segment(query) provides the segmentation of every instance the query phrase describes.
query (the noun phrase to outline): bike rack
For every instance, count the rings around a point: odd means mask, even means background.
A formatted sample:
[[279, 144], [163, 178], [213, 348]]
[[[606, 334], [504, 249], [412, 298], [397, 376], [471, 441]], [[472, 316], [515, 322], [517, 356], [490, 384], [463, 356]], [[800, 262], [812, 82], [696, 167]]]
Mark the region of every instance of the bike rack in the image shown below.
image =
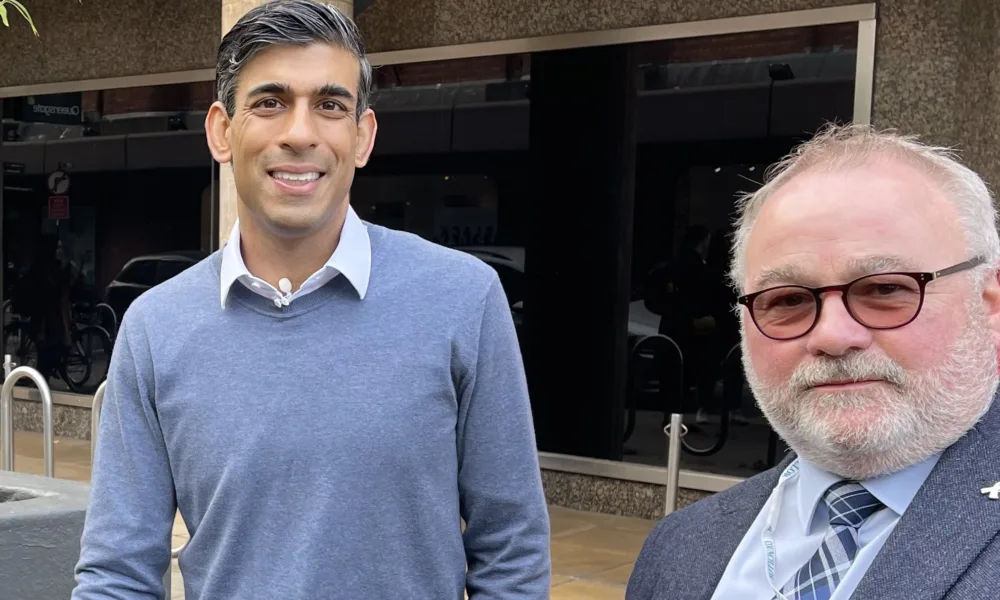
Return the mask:
[[[91, 442], [91, 451], [92, 465], [96, 451], [99, 434], [99, 427], [107, 385], [106, 380], [100, 384], [95, 393], [92, 405]], [[168, 568], [163, 578], [166, 599], [171, 597], [172, 577], [172, 568]], [[181, 546], [176, 548], [171, 548], [171, 561], [177, 559], [187, 544], [186, 543]]]
[[111, 316], [112, 327], [109, 333], [113, 342], [117, 335], [119, 324], [117, 314], [109, 304], [101, 302], [95, 306], [95, 311], [106, 310]]
[[43, 411], [43, 452], [45, 475], [54, 478], [54, 456], [53, 403], [50, 389], [45, 377], [35, 369], [23, 366], [14, 368], [10, 355], [6, 355], [4, 365], [5, 378], [0, 395], [0, 450], [2, 450], [2, 461], [0, 461], [0, 470], [14, 471], [13, 393], [15, 384], [21, 379], [28, 378], [32, 380], [40, 391]]
[[681, 442], [687, 431], [683, 423], [683, 414], [673, 413], [669, 425], [664, 428], [664, 433], [668, 436], [667, 469], [667, 476], [665, 496], [665, 516], [677, 510], [677, 496], [679, 484], [680, 459], [682, 450]]
[[652, 353], [654, 365], [658, 357], [662, 360], [666, 360], [666, 355], [670, 354], [669, 359], [674, 362], [677, 373], [677, 384], [668, 389], [667, 385], [671, 378], [668, 370], [658, 373], [659, 386], [658, 395], [662, 401], [665, 415], [672, 413], [675, 406], [682, 401], [684, 388], [683, 383], [683, 366], [684, 360], [682, 352], [674, 340], [667, 336], [660, 334], [653, 334], [639, 339], [633, 346], [629, 354], [628, 363], [628, 378], [626, 388], [626, 404], [627, 414], [624, 441], [628, 441], [634, 432], [637, 416], [637, 406], [639, 390], [636, 381], [638, 377], [637, 370], [637, 358], [643, 353]]

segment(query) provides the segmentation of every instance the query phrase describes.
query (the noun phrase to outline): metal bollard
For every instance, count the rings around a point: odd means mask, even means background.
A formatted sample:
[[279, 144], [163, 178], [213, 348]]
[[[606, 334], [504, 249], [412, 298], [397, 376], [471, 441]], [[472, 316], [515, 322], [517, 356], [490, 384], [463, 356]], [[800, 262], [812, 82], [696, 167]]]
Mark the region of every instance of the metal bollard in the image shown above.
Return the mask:
[[49, 477], [54, 477], [54, 437], [52, 417], [53, 407], [51, 392], [45, 377], [34, 368], [21, 366], [12, 370], [4, 381], [0, 395], [0, 450], [2, 450], [2, 462], [0, 462], [0, 469], [14, 471], [13, 410], [13, 393], [15, 385], [19, 380], [26, 377], [31, 379], [38, 388], [42, 399], [43, 417], [43, 451], [45, 475]]
[[668, 448], [667, 475], [665, 501], [665, 516], [676, 510], [677, 502], [677, 495], [679, 484], [680, 459], [681, 455], [681, 439], [687, 432], [687, 428], [682, 422], [683, 415], [675, 413], [671, 415], [671, 423], [663, 431], [668, 437]]
[[91, 460], [93, 465], [97, 444], [99, 432], [100, 420], [107, 383], [107, 380], [100, 384], [95, 393], [92, 405], [91, 426]]

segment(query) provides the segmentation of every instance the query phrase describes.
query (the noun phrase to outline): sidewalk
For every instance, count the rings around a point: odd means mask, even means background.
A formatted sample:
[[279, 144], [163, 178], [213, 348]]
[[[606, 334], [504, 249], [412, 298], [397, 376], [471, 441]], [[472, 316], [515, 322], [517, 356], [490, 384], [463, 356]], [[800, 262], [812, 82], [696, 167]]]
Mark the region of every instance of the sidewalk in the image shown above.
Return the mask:
[[[583, 512], [552, 506], [550, 510], [552, 537], [551, 548], [553, 564], [552, 589], [552, 600], [622, 600], [634, 561], [642, 545], [655, 523], [651, 521]], [[90, 442], [57, 437], [55, 448], [55, 477], [84, 481], [90, 480]], [[44, 470], [42, 455], [42, 434], [17, 431], [15, 435], [15, 469], [20, 472], [42, 474]], [[184, 596], [182, 577], [175, 561], [173, 565], [172, 600], [182, 600]], [[174, 526], [173, 547], [179, 547], [189, 538], [186, 528], [178, 513]]]

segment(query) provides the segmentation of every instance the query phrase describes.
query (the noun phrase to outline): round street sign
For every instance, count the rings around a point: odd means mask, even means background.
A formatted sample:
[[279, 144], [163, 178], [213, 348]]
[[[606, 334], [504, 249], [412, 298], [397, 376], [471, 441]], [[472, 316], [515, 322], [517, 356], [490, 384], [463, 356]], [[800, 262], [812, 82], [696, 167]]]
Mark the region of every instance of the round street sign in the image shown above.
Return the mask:
[[57, 170], [50, 174], [47, 181], [48, 188], [51, 194], [58, 195], [64, 194], [69, 190], [70, 184], [70, 179], [67, 173], [61, 170]]

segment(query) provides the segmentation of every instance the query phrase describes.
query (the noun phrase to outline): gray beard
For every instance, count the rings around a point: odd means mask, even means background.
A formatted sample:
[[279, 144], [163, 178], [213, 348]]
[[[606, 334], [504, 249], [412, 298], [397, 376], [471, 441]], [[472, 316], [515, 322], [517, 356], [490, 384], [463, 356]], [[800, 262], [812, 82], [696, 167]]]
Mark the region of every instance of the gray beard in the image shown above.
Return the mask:
[[[981, 305], [966, 307], [967, 319], [962, 336], [947, 350], [943, 361], [932, 369], [909, 373], [892, 359], [876, 353], [860, 351], [837, 357], [814, 357], [801, 364], [785, 384], [770, 386], [763, 384], [752, 367], [744, 337], [743, 362], [748, 381], [761, 409], [775, 430], [797, 454], [818, 467], [847, 479], [862, 480], [889, 474], [920, 462], [952, 445], [976, 424], [989, 409], [998, 386], [997, 352], [984, 310]], [[869, 390], [840, 393], [824, 393], [809, 389], [813, 384], [835, 380], [860, 380], [872, 378], [888, 381]], [[861, 410], [870, 418], [850, 423], [850, 414]], [[835, 431], [829, 425], [846, 421], [850, 424]]]

